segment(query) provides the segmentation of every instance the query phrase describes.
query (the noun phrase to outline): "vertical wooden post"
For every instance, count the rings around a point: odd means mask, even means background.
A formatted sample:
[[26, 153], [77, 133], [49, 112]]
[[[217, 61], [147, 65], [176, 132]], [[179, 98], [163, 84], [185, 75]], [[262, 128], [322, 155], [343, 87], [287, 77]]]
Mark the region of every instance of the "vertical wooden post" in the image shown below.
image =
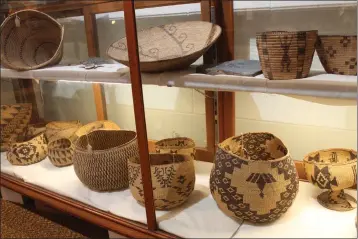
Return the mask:
[[[222, 27], [222, 34], [218, 40], [217, 44], [218, 46], [218, 61], [219, 63], [232, 60], [234, 59], [234, 17], [233, 0], [215, 0], [215, 7], [216, 23]], [[220, 142], [229, 137], [233, 136], [235, 133], [235, 92], [218, 92], [218, 110], [219, 132], [219, 140]]]
[[149, 156], [148, 147], [148, 143], [146, 125], [144, 106], [141, 75], [140, 70], [138, 48], [137, 31], [135, 13], [134, 0], [123, 1], [124, 13], [125, 27], [127, 40], [127, 44], [130, 68], [130, 74], [131, 80], [133, 101], [137, 134], [139, 149], [141, 167], [141, 171], [144, 191], [145, 205], [148, 228], [150, 230], [156, 230], [157, 226], [154, 203]]
[[[96, 21], [95, 14], [93, 14], [90, 10], [90, 8], [85, 6], [83, 9], [85, 28], [87, 42], [88, 54], [89, 57], [95, 57], [99, 55], [98, 39]], [[104, 90], [102, 85], [98, 83], [93, 83], [92, 85], [94, 96], [96, 108], [97, 118], [97, 120], [103, 120], [107, 119], [106, 103], [104, 95]]]

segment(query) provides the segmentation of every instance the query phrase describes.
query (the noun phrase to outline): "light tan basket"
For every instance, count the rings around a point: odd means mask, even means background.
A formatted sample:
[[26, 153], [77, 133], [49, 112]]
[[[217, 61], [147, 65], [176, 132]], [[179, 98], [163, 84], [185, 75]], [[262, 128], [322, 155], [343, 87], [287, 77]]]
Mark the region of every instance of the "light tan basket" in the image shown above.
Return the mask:
[[53, 141], [48, 144], [48, 156], [51, 162], [54, 166], [61, 167], [72, 165], [73, 163], [74, 146], [71, 141], [71, 140], [66, 138], [62, 138]]
[[[171, 154], [150, 154], [151, 172], [153, 190], [154, 204], [155, 208], [159, 210], [167, 210], [178, 206], [182, 204], [187, 200], [194, 189], [195, 183], [195, 173], [194, 162], [189, 155], [179, 154]], [[144, 205], [144, 195], [142, 178], [141, 173], [140, 161], [138, 157], [130, 158], [128, 162], [129, 182], [129, 186], [133, 197], [142, 205]]]
[[[208, 22], [200, 21], [187, 21], [153, 27], [138, 32], [138, 41], [140, 68], [142, 72], [157, 72], [183, 69], [188, 67], [204, 54], [216, 41], [221, 34], [221, 30], [220, 26]], [[107, 51], [107, 55], [111, 58], [125, 65], [129, 66], [129, 62], [127, 44], [127, 38], [125, 37], [111, 44]]]
[[75, 138], [75, 134], [79, 128], [83, 125], [78, 121], [55, 121], [48, 123], [46, 126], [46, 130], [45, 135], [49, 143], [55, 140], [63, 138], [67, 138], [72, 140]]
[[75, 133], [75, 139], [76, 139], [82, 136], [90, 133], [96, 130], [120, 130], [120, 127], [115, 123], [111, 121], [107, 120], [103, 120], [101, 121], [95, 121], [87, 124], [79, 128]]
[[163, 139], [159, 141], [155, 142], [155, 147], [156, 153], [165, 153], [182, 154], [189, 155], [194, 161], [195, 159], [195, 152], [196, 154], [195, 144], [194, 140], [191, 139], [186, 137], [174, 137], [176, 138], [171, 138]]
[[326, 72], [329, 73], [345, 75], [357, 75], [357, 36], [325, 36], [323, 35], [318, 37], [316, 49], [320, 60]]
[[210, 187], [211, 193], [219, 208], [226, 214], [231, 217], [237, 218], [255, 223], [264, 223], [274, 221], [284, 214], [292, 204], [297, 194], [299, 185], [297, 173], [294, 162], [291, 158], [287, 149], [280, 139], [270, 133], [261, 133], [255, 132], [229, 138], [218, 145], [215, 162], [210, 175]]
[[61, 61], [63, 53], [63, 45], [64, 29], [55, 19], [44, 13], [34, 10], [21, 10], [7, 17], [1, 25], [1, 65], [4, 67], [16, 70], [30, 70], [57, 64]]
[[22, 141], [24, 139], [27, 129], [29, 123], [31, 119], [32, 111], [32, 104], [14, 104], [10, 105], [1, 105], [1, 123], [0, 127], [1, 137], [1, 151], [6, 151], [9, 147], [10, 142], [17, 142], [18, 140]]
[[127, 159], [134, 157], [139, 157], [136, 132], [123, 130], [97, 130], [82, 136], [75, 142], [75, 150], [73, 158], [73, 161], [75, 172], [81, 182], [89, 188], [96, 191], [110, 191], [128, 188], [128, 172]]
[[283, 80], [304, 78], [308, 76], [310, 70], [315, 49], [315, 45], [317, 40], [317, 31], [300, 31], [296, 32], [276, 31], [259, 33], [256, 36], [256, 41], [261, 67], [265, 77], [271, 80]]

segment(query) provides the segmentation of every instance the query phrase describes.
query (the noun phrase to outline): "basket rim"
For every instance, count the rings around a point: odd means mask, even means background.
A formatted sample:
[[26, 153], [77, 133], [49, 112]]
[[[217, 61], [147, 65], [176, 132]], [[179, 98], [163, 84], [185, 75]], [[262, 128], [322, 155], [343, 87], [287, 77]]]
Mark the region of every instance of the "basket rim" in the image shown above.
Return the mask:
[[119, 126], [114, 122], [110, 120], [98, 120], [96, 121], [90, 122], [84, 125], [83, 125], [80, 127], [78, 129], [75, 133], [76, 137], [78, 137], [78, 138], [84, 135], [85, 134], [80, 134], [83, 129], [85, 129], [91, 126], [92, 125], [96, 125], [94, 124], [101, 123], [106, 124], [108, 123], [114, 125], [118, 127], [118, 129], [106, 128], [100, 128], [95, 130], [104, 130], [102, 129], [111, 130], [121, 130]]
[[357, 159], [345, 162], [339, 162], [335, 163], [327, 162], [320, 162], [308, 161], [308, 157], [314, 154], [321, 152], [334, 151], [332, 150], [338, 151], [355, 152], [357, 155], [357, 151], [353, 149], [345, 148], [326, 148], [328, 149], [323, 149], [314, 151], [309, 153], [304, 156], [303, 160], [304, 164], [318, 165], [321, 166], [329, 165], [332, 166], [340, 166], [354, 163], [355, 164], [357, 163]]
[[[169, 147], [173, 149], [185, 149], [194, 148], [196, 147], [195, 142], [194, 140], [188, 137], [175, 137], [171, 138], [168, 138], [162, 139], [158, 141], [155, 142], [155, 148], [166, 149], [170, 148]], [[165, 142], [170, 140], [186, 140], [190, 142], [188, 143], [192, 143], [191, 144], [185, 147], [177, 146], [163, 146], [157, 145], [160, 143]]]
[[297, 31], [287, 31], [281, 30], [277, 30], [275, 31], [271, 31], [257, 32], [256, 35], [258, 37], [260, 37], [264, 35], [275, 35], [273, 36], [280, 35], [297, 34], [310, 33], [316, 33], [318, 36], [318, 30], [313, 30]]
[[[184, 154], [178, 153], [179, 154], [165, 153], [149, 153], [149, 158], [152, 155], [164, 155], [162, 156], [168, 155], [172, 156], [173, 155], [180, 155], [184, 157], [184, 161], [178, 162], [174, 162], [162, 164], [153, 164], [155, 165], [150, 164], [150, 167], [162, 166], [171, 165], [176, 165], [188, 162], [192, 161], [191, 160], [190, 156], [186, 155], [188, 154]], [[135, 156], [133, 157], [128, 158], [128, 164], [130, 164], [137, 167], [141, 165], [141, 163], [137, 163], [132, 160], [141, 158], [139, 156]]]
[[[50, 122], [45, 126], [47, 130], [48, 129], [56, 129], [54, 130], [60, 129], [58, 130], [69, 129], [74, 128], [82, 125], [80, 121], [79, 120], [75, 120], [73, 121], [54, 121]], [[68, 127], [62, 127], [63, 124], [67, 124], [71, 126]], [[55, 124], [59, 124], [59, 127], [55, 128], [54, 125]]]
[[357, 35], [352, 35], [348, 34], [344, 35], [346, 34], [336, 34], [338, 35], [330, 34], [325, 34], [321, 35], [318, 35], [319, 38], [334, 37], [344, 37], [357, 38]]
[[[30, 144], [30, 143], [38, 138], [44, 138], [46, 141], [46, 138], [44, 134], [44, 132], [42, 132], [38, 134], [33, 136], [28, 140], [22, 141], [21, 142], [19, 141], [11, 143], [10, 142], [9, 150], [10, 150], [19, 146], [19, 145], [26, 144]], [[42, 142], [41, 145], [43, 145]], [[46, 144], [47, 146], [47, 143]]]
[[[69, 150], [74, 147], [73, 142], [68, 138], [64, 137], [62, 138], [56, 139], [48, 143], [48, 151], [65, 151]], [[58, 141], [62, 141], [64, 140], [70, 142], [70, 145], [68, 147], [64, 148], [61, 148], [55, 147], [52, 145]]]

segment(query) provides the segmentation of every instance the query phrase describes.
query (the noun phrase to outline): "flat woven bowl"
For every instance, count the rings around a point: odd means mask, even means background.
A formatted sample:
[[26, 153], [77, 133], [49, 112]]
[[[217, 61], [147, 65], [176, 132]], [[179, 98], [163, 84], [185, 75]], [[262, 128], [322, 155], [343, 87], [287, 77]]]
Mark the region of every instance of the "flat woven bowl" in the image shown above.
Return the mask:
[[[178, 206], [182, 204], [187, 200], [194, 189], [195, 183], [195, 172], [194, 163], [190, 156], [181, 154], [150, 154], [151, 172], [153, 191], [154, 205], [157, 210], [167, 210]], [[140, 163], [138, 156], [133, 158], [129, 159], [128, 163], [129, 181], [129, 186], [133, 197], [137, 200], [139, 204], [144, 205], [144, 195]]]
[[[217, 40], [221, 33], [221, 28], [217, 25], [208, 22], [198, 21], [186, 21], [149, 28], [138, 32], [138, 47], [141, 72], [158, 72], [183, 69], [188, 67], [204, 54], [213, 43]], [[127, 43], [126, 37], [125, 37], [111, 44], [107, 50], [107, 55], [111, 58], [127, 66], [129, 66]]]
[[57, 64], [61, 61], [63, 53], [63, 45], [64, 29], [55, 19], [44, 13], [34, 10], [21, 10], [7, 17], [2, 24], [0, 29], [1, 49], [1, 65], [7, 68], [18, 70], [30, 70], [40, 68]]
[[135, 157], [139, 157], [136, 132], [123, 130], [97, 130], [82, 136], [75, 142], [75, 151], [73, 157], [73, 163], [75, 172], [81, 182], [89, 188], [95, 191], [112, 191], [127, 188], [128, 186], [128, 169], [127, 162], [129, 158]]
[[323, 36], [318, 36], [316, 48], [319, 58], [324, 68], [327, 73], [346, 75], [357, 75], [357, 36]]
[[6, 151], [9, 147], [10, 142], [16, 142], [24, 137], [27, 131], [27, 128], [31, 118], [32, 112], [32, 104], [14, 104], [10, 105], [1, 105], [1, 123], [0, 127], [1, 139], [1, 151]]
[[210, 187], [211, 193], [219, 208], [228, 216], [256, 223], [268, 223], [276, 220], [284, 214], [292, 204], [297, 194], [299, 185], [297, 172], [294, 163], [289, 154], [288, 150], [281, 140], [272, 134], [263, 132], [255, 132], [229, 138], [218, 145], [216, 156], [210, 176]]
[[195, 152], [196, 152], [194, 139], [193, 141], [192, 139], [185, 137], [178, 137], [174, 138], [171, 138], [163, 139], [159, 141], [155, 142], [155, 147], [156, 153], [165, 153], [178, 154], [182, 154], [190, 156], [194, 161], [195, 159]]
[[77, 121], [54, 121], [47, 124], [46, 127], [45, 135], [49, 143], [50, 142], [51, 142], [58, 139], [64, 138], [73, 139], [75, 136], [75, 134], [79, 129], [82, 125], [79, 121], [75, 120]]
[[256, 41], [261, 67], [265, 77], [271, 80], [279, 80], [298, 79], [307, 77], [310, 70], [315, 49], [315, 45], [317, 40], [317, 31], [300, 31], [296, 32], [276, 31], [259, 33], [256, 36]]
[[53, 141], [48, 144], [48, 156], [51, 162], [54, 166], [61, 167], [72, 165], [73, 163], [74, 146], [71, 141], [71, 140], [66, 138], [62, 138]]

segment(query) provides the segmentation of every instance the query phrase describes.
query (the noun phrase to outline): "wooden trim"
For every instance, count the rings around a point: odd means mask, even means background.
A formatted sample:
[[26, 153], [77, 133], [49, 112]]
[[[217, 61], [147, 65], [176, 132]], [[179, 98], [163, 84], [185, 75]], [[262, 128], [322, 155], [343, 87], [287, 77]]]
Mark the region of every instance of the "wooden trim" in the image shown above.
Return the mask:
[[156, 213], [155, 212], [153, 194], [149, 156], [146, 123], [144, 107], [142, 84], [139, 61], [137, 30], [135, 13], [134, 0], [123, 1], [125, 26], [130, 69], [130, 73], [135, 119], [139, 151], [141, 171], [143, 182], [144, 195], [148, 229], [152, 231], [157, 229]]
[[235, 92], [218, 92], [218, 113], [219, 135], [219, 141], [221, 142], [230, 137], [235, 135]]

